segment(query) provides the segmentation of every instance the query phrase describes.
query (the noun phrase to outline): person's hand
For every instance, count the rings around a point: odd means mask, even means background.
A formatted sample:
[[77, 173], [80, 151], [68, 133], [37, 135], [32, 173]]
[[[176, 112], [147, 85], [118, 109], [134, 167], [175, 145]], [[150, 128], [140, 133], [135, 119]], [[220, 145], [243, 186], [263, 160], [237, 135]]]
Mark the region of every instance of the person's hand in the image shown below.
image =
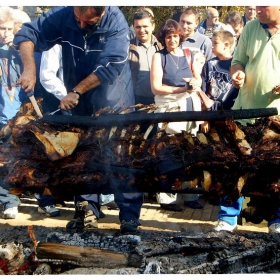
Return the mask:
[[63, 110], [69, 110], [77, 106], [79, 102], [79, 95], [75, 93], [71, 92], [67, 94], [60, 102], [59, 108]]
[[34, 68], [35, 69], [30, 69], [24, 70], [20, 78], [18, 79], [17, 84], [21, 86], [25, 91], [25, 92], [29, 92], [34, 89], [36, 81], [36, 69]]
[[183, 78], [183, 79], [186, 83], [186, 87], [185, 87], [187, 92], [191, 92], [189, 93], [196, 91], [201, 85], [201, 80], [194, 78]]
[[239, 71], [235, 72], [232, 76], [232, 83], [236, 88], [240, 88], [244, 85], [245, 79], [245, 73], [242, 71]]
[[14, 37], [14, 34], [9, 34], [9, 35], [1, 37], [0, 38], [0, 42], [5, 45], [12, 46]]
[[210, 123], [208, 121], [204, 121], [201, 125], [200, 123], [200, 129], [203, 133], [207, 133], [210, 129]]

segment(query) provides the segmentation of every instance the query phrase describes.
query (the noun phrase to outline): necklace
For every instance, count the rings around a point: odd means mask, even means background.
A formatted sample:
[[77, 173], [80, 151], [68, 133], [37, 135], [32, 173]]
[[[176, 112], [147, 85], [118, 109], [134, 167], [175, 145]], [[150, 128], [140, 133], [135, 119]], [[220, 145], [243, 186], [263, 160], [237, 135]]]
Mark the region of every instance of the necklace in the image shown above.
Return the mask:
[[173, 58], [171, 53], [169, 53], [171, 58], [177, 69], [179, 69], [179, 58], [180, 58], [178, 55], [178, 60], [177, 65]]

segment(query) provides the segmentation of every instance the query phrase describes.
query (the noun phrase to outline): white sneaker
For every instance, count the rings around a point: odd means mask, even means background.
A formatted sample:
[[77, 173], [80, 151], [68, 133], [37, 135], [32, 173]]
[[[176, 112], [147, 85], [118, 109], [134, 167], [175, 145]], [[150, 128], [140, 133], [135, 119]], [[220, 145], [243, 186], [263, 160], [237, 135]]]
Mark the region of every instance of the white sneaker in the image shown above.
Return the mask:
[[268, 229], [269, 229], [269, 233], [280, 233], [280, 223], [274, 223], [270, 225]]
[[60, 210], [55, 207], [55, 205], [48, 205], [50, 206], [40, 207], [39, 205], [38, 210], [39, 213], [44, 213], [48, 216], [53, 217], [59, 216], [60, 214]]
[[228, 223], [222, 220], [218, 220], [218, 222], [216, 226], [214, 227], [214, 231], [229, 231], [231, 232], [237, 228], [237, 225], [231, 225]]
[[15, 219], [17, 214], [18, 214], [18, 207], [10, 207], [12, 208], [8, 208], [3, 211], [3, 213], [4, 219]]

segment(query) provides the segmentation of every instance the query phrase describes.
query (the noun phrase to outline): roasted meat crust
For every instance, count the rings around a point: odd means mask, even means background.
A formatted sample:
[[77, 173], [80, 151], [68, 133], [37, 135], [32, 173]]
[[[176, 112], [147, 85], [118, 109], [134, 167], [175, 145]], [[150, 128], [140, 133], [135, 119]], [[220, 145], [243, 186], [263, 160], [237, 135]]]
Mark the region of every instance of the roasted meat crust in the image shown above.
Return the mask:
[[[228, 204], [241, 196], [255, 191], [275, 196], [279, 194], [279, 173], [280, 151], [279, 147], [280, 133], [280, 117], [276, 116], [257, 119], [254, 125], [243, 126], [232, 120], [219, 121], [219, 123], [213, 123], [211, 130], [206, 134], [199, 132], [195, 136], [183, 131], [177, 134], [171, 135], [162, 130], [158, 131], [153, 130], [154, 126], [143, 125], [139, 124], [135, 125], [104, 127], [92, 127], [88, 128], [50, 123], [37, 122], [32, 112], [32, 108], [26, 107], [9, 123], [11, 130], [11, 136], [0, 149], [0, 159], [6, 167], [4, 175], [4, 187], [15, 193], [28, 191], [42, 193], [47, 189], [56, 197], [64, 199], [72, 199], [75, 194], [94, 193], [104, 193], [144, 191], [152, 192], [159, 191], [183, 191], [188, 186], [190, 191], [195, 190], [197, 185], [201, 185], [208, 192], [216, 192], [218, 196], [228, 195]], [[127, 113], [134, 110], [141, 114], [151, 113], [156, 109], [154, 105], [148, 106], [139, 104], [121, 112]], [[105, 108], [97, 113], [100, 114], [117, 114], [109, 108]], [[59, 152], [60, 148], [65, 148], [64, 142], [71, 146], [67, 152]], [[46, 145], [50, 145], [56, 150], [48, 149]], [[24, 115], [27, 111], [31, 115]], [[55, 143], [50, 141], [50, 140], [55, 139]], [[57, 141], [57, 137], [63, 140]]]

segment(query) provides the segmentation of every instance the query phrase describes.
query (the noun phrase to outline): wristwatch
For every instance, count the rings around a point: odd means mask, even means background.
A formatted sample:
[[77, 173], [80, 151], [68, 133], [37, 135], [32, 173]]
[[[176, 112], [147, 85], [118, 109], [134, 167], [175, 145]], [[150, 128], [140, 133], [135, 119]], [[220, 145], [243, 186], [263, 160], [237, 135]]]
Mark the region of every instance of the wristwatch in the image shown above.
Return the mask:
[[81, 93], [75, 90], [73, 90], [69, 91], [75, 93], [79, 95], [79, 98], [81, 98]]

